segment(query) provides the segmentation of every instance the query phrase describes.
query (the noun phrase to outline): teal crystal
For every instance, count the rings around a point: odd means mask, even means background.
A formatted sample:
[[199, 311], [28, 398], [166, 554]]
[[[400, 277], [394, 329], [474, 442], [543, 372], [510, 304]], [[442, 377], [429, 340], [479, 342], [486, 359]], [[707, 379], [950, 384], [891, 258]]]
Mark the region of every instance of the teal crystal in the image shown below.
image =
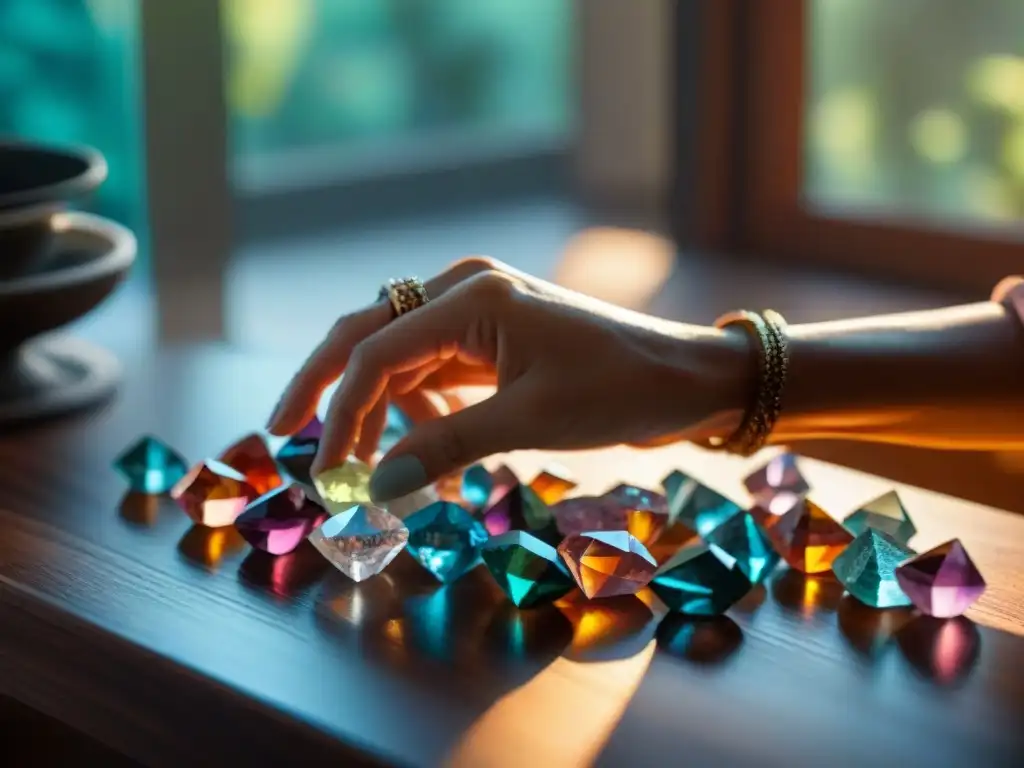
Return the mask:
[[902, 545], [907, 545], [916, 532], [916, 527], [906, 511], [897, 492], [891, 491], [863, 505], [845, 519], [842, 524], [856, 536], [871, 528], [886, 534]]
[[407, 549], [417, 561], [440, 581], [446, 584], [455, 581], [477, 565], [480, 561], [480, 550], [488, 538], [487, 530], [464, 507], [451, 502], [437, 501], [405, 518], [404, 522], [409, 531]]
[[385, 428], [378, 445], [378, 449], [386, 453], [400, 441], [413, 428], [413, 423], [403, 411], [393, 404], [388, 404]]
[[695, 482], [686, 474], [678, 470], [672, 470], [661, 482], [666, 497], [671, 505], [672, 501], [687, 484], [691, 484]]
[[167, 444], [151, 436], [145, 436], [130, 447], [114, 461], [114, 466], [127, 480], [132, 491], [145, 494], [163, 494], [169, 492], [174, 485], [185, 476], [189, 468], [185, 459]]
[[491, 473], [482, 465], [477, 464], [469, 467], [465, 470], [462, 477], [461, 494], [464, 501], [473, 508], [481, 508], [486, 505], [494, 488], [494, 483]]
[[760, 583], [773, 571], [780, 558], [772, 546], [765, 532], [751, 514], [743, 512], [727, 519], [708, 533], [704, 538], [707, 543], [717, 546], [734, 558], [740, 571], [754, 584]]
[[853, 540], [835, 560], [832, 567], [834, 574], [852, 596], [872, 608], [892, 608], [912, 605], [896, 578], [895, 571], [900, 564], [917, 554], [887, 534], [872, 528], [867, 528]]
[[696, 482], [691, 482], [682, 486], [677, 494], [670, 501], [669, 514], [671, 521], [679, 520], [703, 537], [724, 522], [741, 511], [739, 505], [713, 489]]
[[714, 545], [699, 543], [686, 546], [659, 568], [650, 584], [651, 588], [668, 608], [680, 614], [691, 616], [710, 616], [719, 615], [730, 608], [750, 591], [753, 585], [738, 566], [738, 562], [725, 551]]
[[556, 600], [568, 593], [575, 585], [574, 580], [564, 565], [556, 550], [550, 545], [525, 531], [511, 531], [489, 540], [481, 549], [481, 557], [486, 567], [507, 596], [517, 607], [528, 608]]

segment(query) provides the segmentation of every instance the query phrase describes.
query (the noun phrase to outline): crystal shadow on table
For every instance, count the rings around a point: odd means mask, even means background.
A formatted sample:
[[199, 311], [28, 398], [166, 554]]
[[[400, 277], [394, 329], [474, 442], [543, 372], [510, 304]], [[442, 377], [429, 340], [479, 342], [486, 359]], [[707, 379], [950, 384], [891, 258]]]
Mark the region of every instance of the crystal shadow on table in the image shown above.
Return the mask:
[[332, 573], [326, 578], [315, 611], [317, 625], [326, 633], [346, 645], [358, 649], [368, 660], [399, 670], [405, 676], [431, 686], [450, 685], [452, 670], [474, 675], [495, 699], [526, 682], [561, 655], [572, 639], [572, 627], [563, 615], [551, 605], [523, 612], [511, 605], [482, 568], [476, 568], [451, 585], [441, 585], [404, 552], [393, 561], [385, 573], [359, 584]]
[[213, 528], [200, 525], [192, 525], [179, 540], [177, 547], [179, 555], [184, 562], [208, 572], [216, 571], [225, 559], [235, 556], [248, 549], [248, 544], [233, 526]]
[[965, 616], [948, 619], [941, 619], [918, 614], [897, 632], [895, 640], [900, 651], [917, 677], [941, 688], [956, 688], [966, 681], [976, 667], [981, 654], [982, 638], [976, 624]]
[[157, 525], [165, 509], [170, 509], [175, 505], [166, 497], [129, 490], [124, 495], [118, 505], [118, 515], [129, 525], [139, 528], [152, 528]]
[[695, 665], [708, 667], [722, 664], [732, 658], [741, 648], [744, 638], [742, 629], [730, 618], [724, 615], [702, 618], [692, 618], [670, 613], [658, 626], [656, 634], [659, 650], [679, 659]]
[[257, 549], [252, 549], [239, 565], [238, 572], [239, 581], [247, 588], [272, 596], [277, 599], [293, 600], [309, 592], [330, 570], [330, 563], [307, 541], [303, 541], [296, 549], [289, 553], [278, 555], [273, 555]]
[[650, 589], [643, 589], [637, 594], [589, 600], [580, 592], [576, 591], [555, 603], [555, 607], [565, 616], [572, 628], [571, 642], [562, 654], [569, 660], [584, 663], [614, 661], [633, 657], [645, 649], [654, 638], [659, 625], [669, 611]]
[[783, 566], [772, 575], [769, 589], [771, 596], [784, 612], [798, 614], [805, 619], [812, 620], [819, 619], [826, 614], [834, 614], [838, 609], [845, 590], [840, 582], [829, 572], [814, 574], [806, 574], [793, 568]]

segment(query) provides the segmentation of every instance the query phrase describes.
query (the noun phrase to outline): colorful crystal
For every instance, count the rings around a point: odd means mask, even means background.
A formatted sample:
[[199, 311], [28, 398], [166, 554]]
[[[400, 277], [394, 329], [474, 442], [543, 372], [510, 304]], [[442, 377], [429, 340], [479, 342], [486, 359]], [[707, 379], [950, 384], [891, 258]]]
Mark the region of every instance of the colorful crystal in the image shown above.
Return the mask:
[[696, 543], [685, 547], [658, 569], [651, 583], [651, 588], [672, 611], [691, 616], [713, 616], [723, 613], [746, 595], [752, 588], [751, 582], [739, 567], [739, 562], [717, 546], [704, 543]]
[[635, 594], [649, 583], [657, 567], [657, 563], [641, 542], [625, 531], [596, 531], [567, 536], [558, 547], [558, 551], [584, 594], [591, 599]]
[[853, 540], [851, 544], [834, 559], [832, 569], [837, 578], [851, 595], [864, 604], [874, 608], [893, 608], [911, 605], [911, 602], [898, 583], [894, 572], [900, 564], [915, 553], [887, 534], [872, 528], [867, 528]]
[[652, 543], [644, 542], [648, 549], [659, 565], [663, 564], [676, 554], [682, 547], [700, 540], [699, 535], [682, 521], [676, 520], [668, 525]]
[[553, 547], [525, 531], [511, 531], [488, 540], [481, 550], [481, 558], [497, 583], [517, 607], [527, 608], [559, 599], [571, 591], [575, 583]]
[[748, 512], [760, 526], [766, 531], [773, 527], [780, 519], [796, 505], [802, 503], [803, 495], [780, 492], [755, 504]]
[[312, 482], [310, 470], [313, 461], [317, 453], [323, 429], [321, 421], [315, 415], [302, 429], [291, 437], [279, 451], [276, 457], [277, 461], [288, 473], [296, 481], [308, 484]]
[[114, 461], [114, 466], [129, 483], [130, 490], [146, 494], [163, 494], [171, 490], [187, 473], [189, 468], [185, 459], [171, 447], [152, 436], [145, 436], [130, 447]]
[[744, 481], [744, 485], [755, 500], [760, 503], [765, 503], [778, 493], [786, 493], [798, 495], [806, 494], [809, 489], [809, 485], [800, 471], [797, 461], [798, 457], [792, 453], [783, 453], [774, 457], [763, 466], [748, 476]]
[[294, 550], [328, 516], [322, 507], [311, 500], [300, 486], [293, 484], [276, 488], [254, 500], [235, 521], [235, 527], [251, 546], [274, 555], [286, 554]]
[[703, 536], [729, 518], [741, 511], [740, 506], [715, 490], [696, 482], [684, 485], [672, 500], [669, 510], [671, 520], [680, 520]]
[[171, 496], [195, 523], [212, 528], [231, 526], [250, 502], [257, 498], [258, 494], [238, 471], [216, 460], [208, 459], [194, 466], [171, 490]]
[[693, 479], [684, 473], [678, 470], [672, 470], [661, 482], [666, 497], [670, 505], [672, 501], [683, 489], [688, 484], [696, 483]]
[[578, 483], [572, 479], [567, 469], [554, 465], [549, 465], [540, 472], [530, 483], [530, 487], [545, 504], [554, 504], [563, 499], [569, 491], [577, 487]]
[[509, 492], [513, 487], [517, 486], [520, 482], [519, 478], [513, 470], [505, 464], [501, 464], [495, 470], [491, 472], [492, 486], [491, 494], [485, 506], [492, 506]]
[[916, 533], [916, 528], [903, 505], [897, 491], [890, 491], [857, 509], [843, 521], [844, 526], [856, 536], [871, 528], [887, 534], [901, 544], [906, 545]]
[[853, 536], [815, 503], [803, 496], [766, 531], [775, 549], [791, 567], [804, 573], [814, 574], [830, 570], [835, 559], [853, 541]]
[[378, 445], [378, 450], [386, 452], [396, 445], [413, 427], [413, 422], [402, 410], [393, 404], [388, 404], [385, 428]]
[[959, 540], [954, 539], [915, 557], [899, 566], [896, 571], [896, 579], [907, 596], [922, 613], [938, 618], [952, 618], [962, 614], [981, 597], [987, 587], [985, 581]]
[[661, 494], [651, 490], [627, 484], [620, 484], [608, 491], [606, 495], [624, 506], [640, 511], [649, 511], [667, 517], [669, 513], [669, 507], [666, 497]]
[[467, 468], [462, 475], [461, 492], [462, 497], [468, 505], [474, 508], [480, 508], [486, 505], [491, 495], [493, 488], [493, 482], [490, 472], [482, 465], [477, 464]]
[[479, 564], [481, 546], [489, 539], [485, 527], [464, 508], [455, 503], [438, 501], [406, 518], [405, 523], [409, 531], [408, 550], [415, 558], [442, 583], [451, 583]]
[[779, 561], [779, 555], [773, 548], [764, 530], [749, 513], [741, 513], [731, 517], [711, 531], [704, 539], [708, 544], [716, 546], [735, 559], [737, 568], [745, 575], [752, 584], [758, 584], [770, 574]]
[[583, 496], [564, 500], [550, 507], [558, 530], [562, 537], [592, 531], [627, 531], [647, 546], [657, 540], [664, 529], [668, 519], [667, 515], [642, 509], [636, 509], [610, 496], [593, 497]]
[[480, 513], [480, 518], [488, 533], [493, 536], [502, 534], [512, 530], [526, 530], [554, 547], [561, 539], [552, 511], [529, 486], [517, 482], [503, 497]]
[[410, 533], [402, 522], [384, 510], [368, 505], [356, 505], [328, 519], [310, 533], [309, 540], [337, 569], [356, 582], [360, 582], [380, 573], [398, 554], [406, 546]]
[[233, 468], [242, 474], [250, 485], [260, 494], [265, 494], [277, 487], [281, 486], [283, 482], [277, 465], [270, 453], [266, 443], [260, 435], [253, 433], [241, 439], [225, 450], [219, 457], [219, 461]]
[[323, 471], [313, 478], [313, 484], [329, 512], [335, 514], [346, 510], [354, 505], [370, 502], [369, 482], [372, 471], [369, 466], [354, 458], [349, 458], [345, 463]]

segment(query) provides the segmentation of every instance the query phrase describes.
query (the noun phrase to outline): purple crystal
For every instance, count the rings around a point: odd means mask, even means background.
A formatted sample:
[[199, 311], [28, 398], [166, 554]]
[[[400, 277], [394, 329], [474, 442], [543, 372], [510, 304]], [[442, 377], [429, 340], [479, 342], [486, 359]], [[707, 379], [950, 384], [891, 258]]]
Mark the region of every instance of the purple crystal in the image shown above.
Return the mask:
[[809, 485], [798, 468], [796, 454], [790, 453], [783, 453], [772, 458], [769, 462], [746, 478], [744, 484], [748, 491], [758, 502], [767, 503], [778, 493], [783, 493], [800, 495], [806, 493], [809, 489]]
[[566, 499], [551, 507], [559, 531], [564, 537], [591, 531], [600, 531], [627, 530], [629, 508], [610, 496], [594, 497], [590, 496]]
[[895, 572], [897, 582], [916, 607], [925, 614], [939, 618], [949, 618], [961, 615], [982, 595], [986, 587], [984, 580], [959, 540], [953, 539], [904, 563]]
[[295, 549], [326, 517], [324, 509], [310, 499], [299, 485], [289, 485], [275, 489], [253, 501], [235, 521], [236, 528], [251, 546], [274, 555], [285, 554]]
[[319, 441], [322, 437], [323, 425], [320, 419], [314, 415], [310, 421], [300, 430], [291, 437], [292, 441], [297, 442]]
[[665, 496], [654, 491], [626, 484], [620, 484], [609, 491], [606, 495], [628, 509], [653, 512], [664, 515], [668, 514], [668, 503]]

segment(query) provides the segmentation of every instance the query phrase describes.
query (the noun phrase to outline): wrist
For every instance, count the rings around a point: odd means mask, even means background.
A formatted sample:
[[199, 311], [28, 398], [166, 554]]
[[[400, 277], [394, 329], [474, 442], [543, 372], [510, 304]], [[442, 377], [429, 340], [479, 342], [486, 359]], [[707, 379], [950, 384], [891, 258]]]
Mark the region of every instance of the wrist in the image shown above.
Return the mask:
[[740, 426], [752, 399], [757, 382], [757, 355], [753, 341], [748, 334], [732, 329], [705, 328], [692, 345], [690, 353], [694, 362], [694, 386], [698, 417], [690, 431], [689, 440], [698, 443], [725, 440], [734, 434]]

